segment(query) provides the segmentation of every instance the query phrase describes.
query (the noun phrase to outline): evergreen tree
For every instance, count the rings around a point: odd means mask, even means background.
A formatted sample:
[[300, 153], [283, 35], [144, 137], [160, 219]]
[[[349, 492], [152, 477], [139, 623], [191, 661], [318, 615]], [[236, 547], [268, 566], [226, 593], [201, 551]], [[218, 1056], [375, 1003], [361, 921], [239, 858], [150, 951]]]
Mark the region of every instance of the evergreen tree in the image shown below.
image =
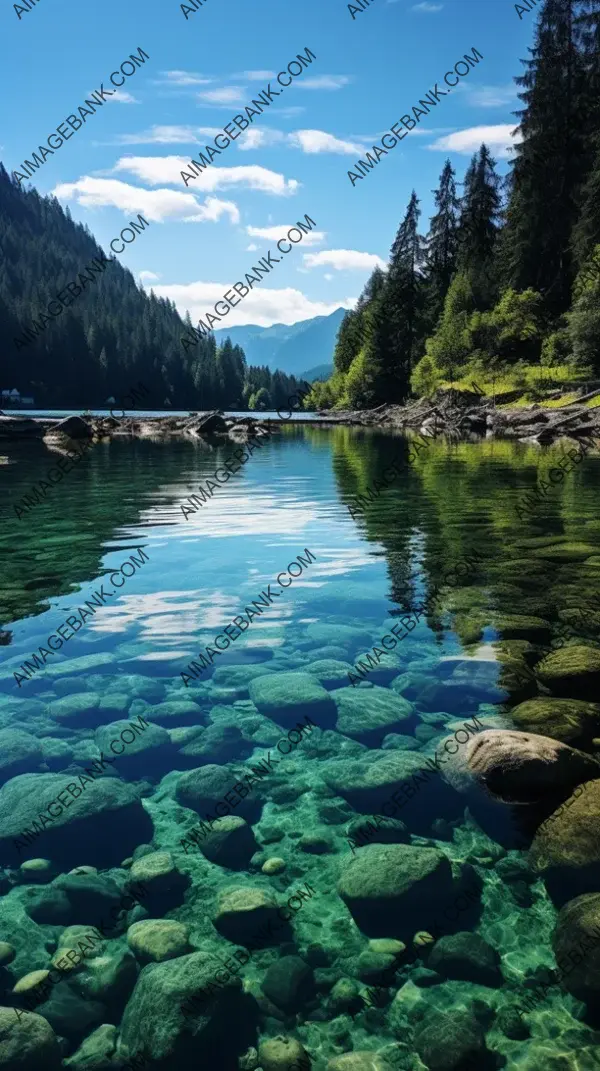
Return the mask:
[[427, 237], [427, 279], [429, 286], [429, 314], [432, 325], [436, 323], [441, 313], [446, 295], [455, 270], [459, 245], [457, 238], [460, 204], [456, 193], [455, 172], [447, 158], [440, 176], [439, 187], [434, 192], [435, 203], [437, 211], [430, 220], [430, 228]]
[[459, 230], [460, 250], [458, 257], [458, 266], [460, 270], [468, 273], [476, 304], [485, 308], [495, 297], [496, 285], [494, 265], [501, 201], [499, 189], [500, 181], [496, 171], [496, 165], [486, 145], [482, 144], [478, 153], [473, 156], [464, 179]]
[[421, 269], [425, 258], [423, 238], [418, 234], [419, 202], [414, 190], [392, 246], [387, 276], [376, 313], [379, 344], [376, 348], [376, 392], [381, 401], [402, 401], [408, 393], [411, 369], [418, 358], [421, 340], [423, 279]]
[[585, 88], [584, 65], [575, 43], [574, 15], [578, 0], [546, 0], [540, 12], [530, 59], [523, 61], [527, 71], [515, 80], [522, 89], [519, 97], [525, 106], [517, 112], [521, 141], [517, 146], [511, 182], [511, 192], [507, 215], [507, 229], [504, 251], [506, 282], [517, 290], [529, 288], [544, 293], [551, 311], [560, 313], [568, 306], [573, 275], [570, 240], [576, 216], [577, 196], [584, 170], [582, 104]]

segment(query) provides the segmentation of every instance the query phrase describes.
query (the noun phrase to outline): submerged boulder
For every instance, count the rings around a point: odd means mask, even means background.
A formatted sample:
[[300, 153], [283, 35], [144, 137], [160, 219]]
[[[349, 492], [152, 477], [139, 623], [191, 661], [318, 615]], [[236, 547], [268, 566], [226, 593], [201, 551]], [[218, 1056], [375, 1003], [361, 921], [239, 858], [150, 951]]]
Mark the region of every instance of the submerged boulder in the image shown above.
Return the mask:
[[469, 773], [495, 798], [508, 803], [532, 803], [552, 795], [566, 795], [574, 786], [592, 778], [600, 777], [600, 762], [585, 753], [545, 736], [508, 730], [483, 730], [466, 747], [465, 758]]
[[570, 899], [587, 892], [596, 892], [600, 887], [600, 779], [577, 785], [572, 795], [551, 814], [537, 830], [530, 849], [530, 858], [534, 871], [544, 879], [550, 894], [556, 903], [563, 904]]
[[580, 699], [595, 701], [600, 693], [600, 649], [583, 645], [572, 645], [552, 652], [536, 665], [535, 670], [538, 677], [553, 695], [570, 698], [574, 696]]
[[575, 699], [564, 699], [540, 697], [519, 703], [509, 714], [519, 730], [551, 737], [564, 743], [573, 745], [579, 743], [590, 744], [600, 731], [600, 703], [593, 703]]
[[249, 683], [250, 698], [261, 713], [287, 728], [293, 728], [299, 720], [308, 716], [322, 729], [335, 727], [337, 713], [335, 704], [331, 696], [315, 677], [307, 672], [281, 672], [257, 677]]
[[439, 904], [447, 901], [453, 890], [452, 868], [447, 857], [436, 849], [418, 847], [406, 844], [374, 844], [358, 849], [342, 870], [338, 885], [338, 893], [348, 908], [358, 927], [368, 936], [411, 938], [415, 932], [430, 925]]
[[[0, 858], [17, 865], [25, 859], [43, 856], [56, 863], [62, 863], [71, 867], [89, 862], [100, 867], [115, 866], [130, 855], [138, 844], [151, 842], [154, 834], [152, 820], [142, 805], [139, 791], [116, 777], [101, 777], [81, 787], [78, 773], [57, 774], [23, 774], [13, 778], [0, 788], [0, 813], [4, 816], [0, 833]], [[27, 831], [34, 835], [26, 839]], [[59, 794], [64, 803], [57, 802]], [[52, 805], [53, 815], [47, 810]]]
[[596, 1007], [600, 1004], [600, 893], [592, 893], [579, 896], [565, 904], [559, 912], [553, 937], [553, 948], [563, 987], [576, 998]]

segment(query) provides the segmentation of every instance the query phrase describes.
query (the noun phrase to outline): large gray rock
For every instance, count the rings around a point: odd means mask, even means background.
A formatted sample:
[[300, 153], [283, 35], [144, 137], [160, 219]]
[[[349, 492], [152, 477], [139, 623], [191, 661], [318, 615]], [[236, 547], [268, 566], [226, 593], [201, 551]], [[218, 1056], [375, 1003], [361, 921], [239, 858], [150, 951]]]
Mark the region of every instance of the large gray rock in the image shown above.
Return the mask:
[[449, 902], [453, 889], [452, 868], [447, 857], [439, 850], [403, 844], [373, 844], [358, 849], [342, 870], [338, 885], [338, 892], [351, 913], [358, 927], [368, 936], [410, 938], [420, 929], [427, 929], [441, 904]]
[[215, 975], [223, 975], [221, 959], [204, 952], [196, 952], [157, 964], [150, 964], [142, 970], [121, 1022], [120, 1053], [123, 1059], [142, 1058], [149, 1051], [152, 1059], [152, 1071], [169, 1071], [175, 1068], [214, 1067], [216, 1038], [219, 1045], [219, 1058], [225, 1066], [236, 1066], [232, 1058], [242, 1053], [247, 1045], [243, 1040], [243, 1031], [231, 1027], [242, 1015], [241, 981], [236, 976], [215, 983]]
[[[115, 777], [105, 775], [85, 785], [77, 799], [67, 792], [64, 796], [66, 807], [58, 803], [52, 807], [55, 817], [49, 818], [47, 809], [70, 784], [80, 789], [79, 775], [72, 773], [57, 774], [24, 774], [13, 778], [0, 789], [0, 813], [3, 817], [0, 833], [0, 861], [17, 866], [26, 858], [44, 857], [70, 867], [88, 863], [100, 867], [115, 866], [130, 855], [138, 844], [150, 842], [154, 834], [151, 818], [142, 806], [139, 791]], [[27, 829], [35, 834], [28, 844], [22, 835]]]
[[578, 784], [590, 779], [600, 777], [600, 763], [589, 755], [551, 738], [534, 734], [509, 730], [483, 730], [466, 746], [465, 759], [469, 770], [479, 784], [495, 798], [508, 803], [532, 803], [550, 796], [565, 796]]

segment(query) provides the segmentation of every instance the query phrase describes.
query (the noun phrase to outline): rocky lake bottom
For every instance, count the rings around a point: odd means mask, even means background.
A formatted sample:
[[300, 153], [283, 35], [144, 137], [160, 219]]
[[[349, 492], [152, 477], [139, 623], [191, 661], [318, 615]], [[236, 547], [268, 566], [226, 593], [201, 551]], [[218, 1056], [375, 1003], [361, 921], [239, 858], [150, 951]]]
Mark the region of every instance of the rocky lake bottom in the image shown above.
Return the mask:
[[[101, 442], [48, 497], [20, 519], [11, 510], [50, 462], [43, 444], [3, 445], [6, 495], [2, 534], [0, 710], [0, 1057], [1, 1071], [142, 1071], [468, 1071], [589, 1071], [600, 1066], [600, 499], [595, 450], [578, 457], [572, 439], [545, 448], [516, 442], [432, 443], [409, 460], [405, 439], [368, 429], [285, 428], [190, 517], [179, 508], [229, 451], [199, 443]], [[404, 454], [406, 465], [385, 490], [371, 491], [392, 459]], [[144, 565], [121, 574], [122, 563], [144, 553]]]

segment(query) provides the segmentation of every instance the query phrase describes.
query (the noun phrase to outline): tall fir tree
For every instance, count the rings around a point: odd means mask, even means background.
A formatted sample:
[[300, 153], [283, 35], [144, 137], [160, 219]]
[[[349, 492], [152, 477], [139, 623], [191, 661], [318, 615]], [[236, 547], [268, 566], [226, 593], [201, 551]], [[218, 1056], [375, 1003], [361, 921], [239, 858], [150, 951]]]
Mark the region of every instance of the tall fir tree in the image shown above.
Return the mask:
[[455, 172], [448, 158], [441, 173], [438, 188], [433, 192], [437, 211], [431, 218], [429, 231], [427, 236], [426, 275], [429, 289], [428, 308], [430, 327], [434, 326], [442, 312], [446, 295], [455, 271], [459, 246], [457, 238], [460, 210], [460, 203], [456, 191]]
[[518, 111], [520, 142], [516, 144], [503, 250], [505, 282], [517, 290], [531, 288], [545, 294], [549, 309], [556, 314], [568, 307], [574, 271], [570, 249], [571, 234], [577, 215], [577, 197], [585, 169], [584, 158], [582, 105], [585, 89], [584, 63], [576, 47], [574, 20], [579, 0], [546, 0], [539, 14], [531, 58], [524, 61], [525, 73], [516, 79], [524, 107]]
[[486, 145], [482, 144], [478, 152], [472, 158], [464, 178], [459, 230], [460, 248], [457, 267], [468, 274], [476, 303], [483, 308], [488, 306], [496, 296], [497, 284], [495, 269], [495, 256], [501, 210], [500, 180], [496, 170], [496, 165]]

